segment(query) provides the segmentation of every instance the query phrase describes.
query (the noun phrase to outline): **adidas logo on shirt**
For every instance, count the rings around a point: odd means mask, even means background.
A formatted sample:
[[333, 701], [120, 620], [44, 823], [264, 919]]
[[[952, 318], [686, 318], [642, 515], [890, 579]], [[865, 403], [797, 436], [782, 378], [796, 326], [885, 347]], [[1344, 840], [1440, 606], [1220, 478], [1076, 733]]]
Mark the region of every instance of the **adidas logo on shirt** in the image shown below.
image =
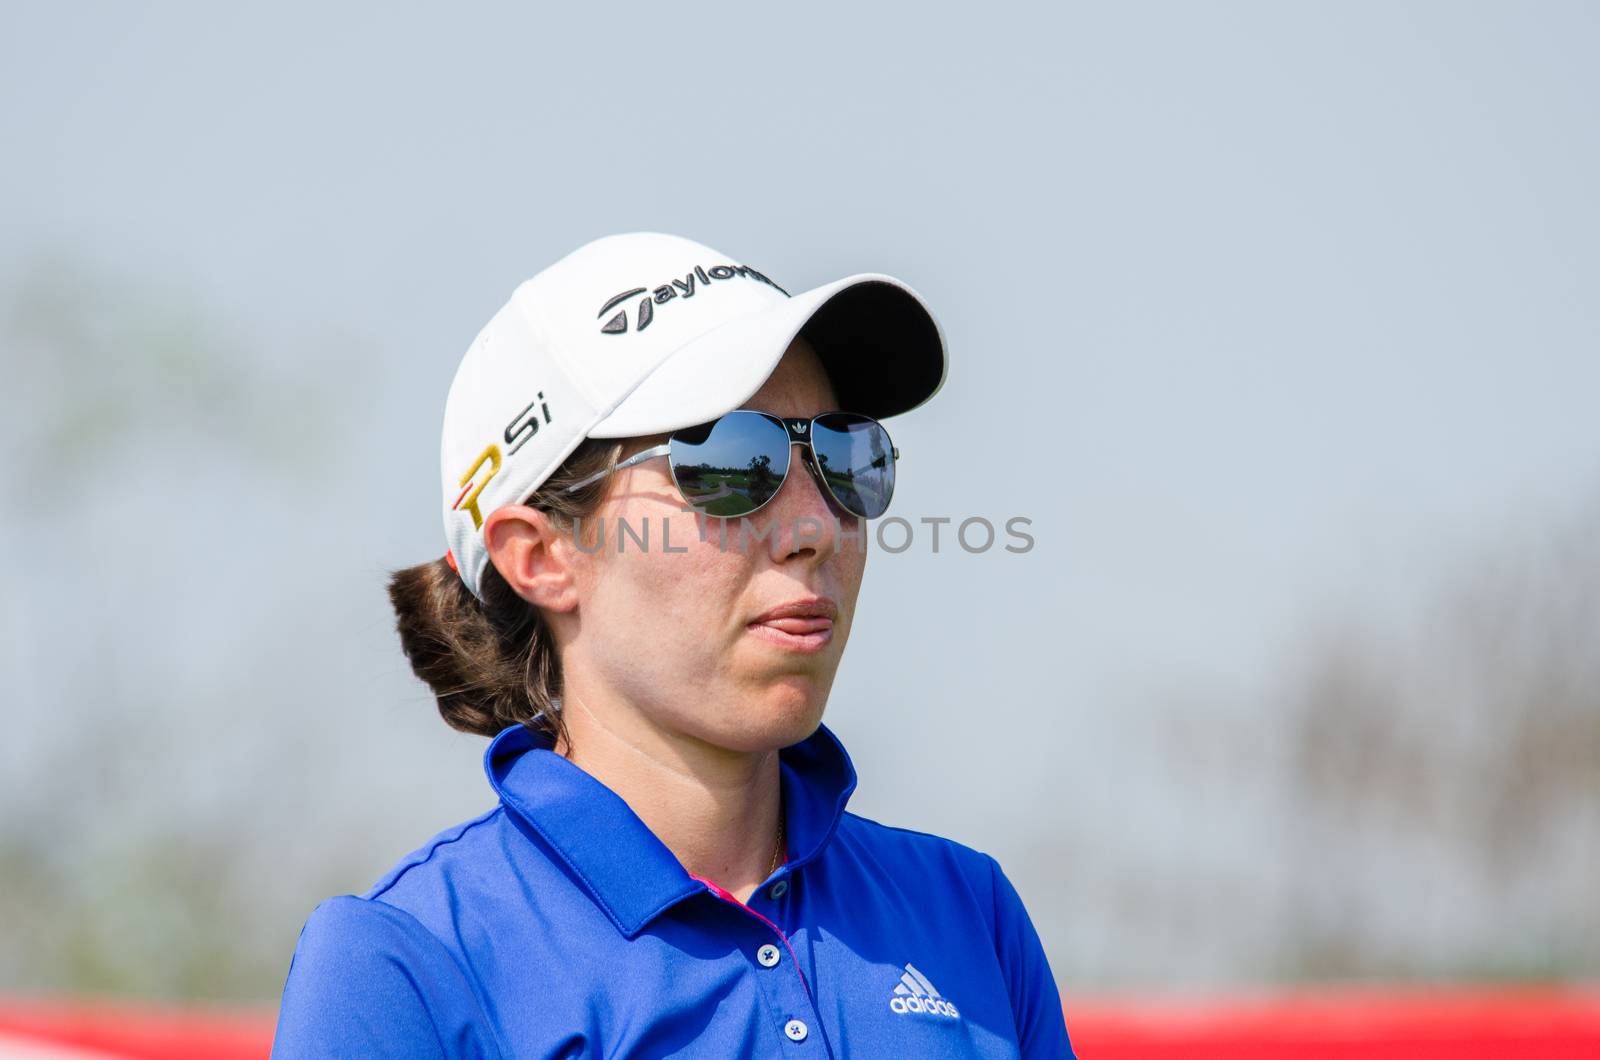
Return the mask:
[[895, 988], [889, 1003], [891, 1010], [897, 1014], [922, 1013], [951, 1018], [960, 1018], [960, 1013], [955, 1006], [942, 998], [939, 992], [927, 978], [911, 964], [907, 962], [899, 983]]

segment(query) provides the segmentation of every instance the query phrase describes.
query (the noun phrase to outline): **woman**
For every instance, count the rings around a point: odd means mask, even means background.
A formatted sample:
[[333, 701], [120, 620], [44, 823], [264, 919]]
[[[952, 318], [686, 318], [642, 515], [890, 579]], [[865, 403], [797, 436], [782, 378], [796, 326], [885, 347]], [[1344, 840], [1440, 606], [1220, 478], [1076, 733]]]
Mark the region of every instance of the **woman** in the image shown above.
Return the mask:
[[465, 354], [447, 400], [442, 453], [447, 557], [394, 574], [390, 587], [404, 649], [452, 727], [493, 737], [484, 760], [498, 806], [431, 839], [363, 895], [329, 898], [302, 929], [284, 992], [273, 1056], [566, 1057], [745, 1056], [1070, 1057], [1060, 1001], [1037, 935], [1017, 894], [992, 858], [945, 839], [877, 824], [844, 811], [856, 777], [845, 751], [820, 720], [849, 633], [865, 561], [865, 525], [889, 504], [897, 453], [878, 420], [922, 404], [942, 386], [946, 360], [939, 326], [915, 293], [890, 277], [864, 273], [791, 297], [763, 274], [683, 238], [639, 232], [592, 241], [521, 286]]

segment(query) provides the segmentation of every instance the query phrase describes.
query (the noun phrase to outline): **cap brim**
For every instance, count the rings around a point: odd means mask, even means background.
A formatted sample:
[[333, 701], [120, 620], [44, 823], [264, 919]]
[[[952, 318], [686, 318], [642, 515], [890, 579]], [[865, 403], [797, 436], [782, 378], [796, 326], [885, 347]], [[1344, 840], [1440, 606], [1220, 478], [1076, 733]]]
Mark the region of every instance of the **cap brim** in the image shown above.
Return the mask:
[[586, 433], [592, 438], [620, 438], [652, 435], [706, 422], [743, 405], [762, 387], [796, 335], [804, 332], [822, 360], [842, 409], [882, 418], [906, 412], [929, 400], [944, 383], [947, 361], [942, 329], [919, 295], [898, 279], [880, 274], [864, 272], [812, 289], [763, 310], [739, 316], [689, 341], [664, 359], [636, 388]]

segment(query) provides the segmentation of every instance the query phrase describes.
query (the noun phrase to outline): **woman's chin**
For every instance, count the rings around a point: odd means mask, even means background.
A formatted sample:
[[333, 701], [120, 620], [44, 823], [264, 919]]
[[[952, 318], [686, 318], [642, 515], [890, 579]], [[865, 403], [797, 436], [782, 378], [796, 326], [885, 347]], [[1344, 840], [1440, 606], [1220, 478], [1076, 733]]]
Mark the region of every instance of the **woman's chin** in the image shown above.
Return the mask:
[[790, 746], [803, 740], [815, 732], [822, 719], [825, 703], [812, 688], [804, 696], [792, 688], [741, 701], [737, 714], [720, 719], [713, 732], [702, 732], [703, 739], [731, 750], [758, 753]]

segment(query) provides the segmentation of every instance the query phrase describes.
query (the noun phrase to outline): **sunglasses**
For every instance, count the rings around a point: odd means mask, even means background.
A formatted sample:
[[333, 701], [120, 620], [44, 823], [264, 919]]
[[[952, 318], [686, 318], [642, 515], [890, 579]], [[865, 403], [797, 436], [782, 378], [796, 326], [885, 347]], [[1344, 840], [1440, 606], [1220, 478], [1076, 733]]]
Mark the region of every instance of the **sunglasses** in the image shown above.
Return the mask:
[[652, 447], [567, 487], [563, 492], [572, 493], [622, 469], [659, 456], [667, 455], [673, 480], [686, 502], [703, 514], [729, 519], [751, 515], [769, 502], [789, 476], [791, 444], [801, 444], [803, 462], [824, 493], [846, 513], [870, 520], [885, 512], [893, 492], [897, 451], [882, 424], [868, 416], [835, 410], [807, 418], [785, 418], [761, 411], [739, 409], [728, 413], [715, 420], [674, 432], [667, 443]]

